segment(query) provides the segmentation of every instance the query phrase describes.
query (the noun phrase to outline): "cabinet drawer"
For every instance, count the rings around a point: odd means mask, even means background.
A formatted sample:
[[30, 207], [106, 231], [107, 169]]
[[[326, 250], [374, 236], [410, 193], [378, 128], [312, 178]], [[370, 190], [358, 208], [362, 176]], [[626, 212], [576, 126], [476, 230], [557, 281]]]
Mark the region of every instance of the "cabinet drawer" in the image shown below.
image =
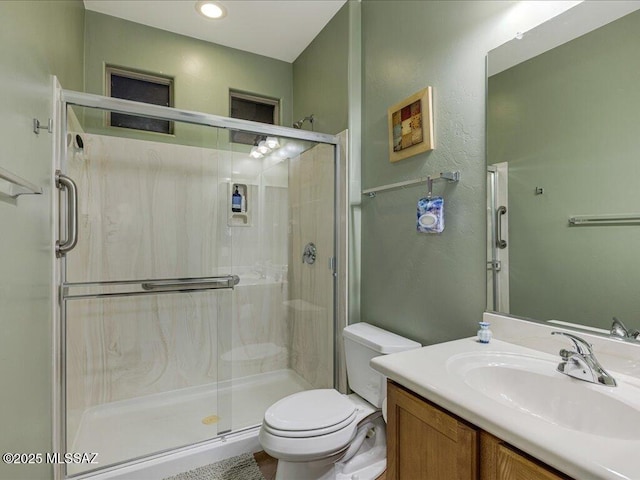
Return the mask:
[[485, 432], [481, 432], [481, 480], [570, 480], [570, 478], [531, 458], [523, 454], [505, 442]]

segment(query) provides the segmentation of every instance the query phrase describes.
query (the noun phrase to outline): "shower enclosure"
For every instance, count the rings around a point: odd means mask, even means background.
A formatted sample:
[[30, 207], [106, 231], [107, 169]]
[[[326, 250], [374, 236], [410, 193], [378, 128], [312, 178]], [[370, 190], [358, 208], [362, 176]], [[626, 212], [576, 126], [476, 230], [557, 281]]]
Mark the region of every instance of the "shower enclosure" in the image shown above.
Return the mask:
[[[60, 108], [59, 163], [56, 175], [58, 241], [56, 267], [58, 282], [56, 366], [59, 451], [97, 453], [97, 462], [63, 465], [60, 477], [88, 476], [182, 448], [232, 439], [237, 433], [256, 430], [268, 405], [289, 394], [311, 388], [333, 388], [336, 384], [337, 331], [341, 331], [338, 292], [343, 290], [337, 271], [341, 237], [339, 185], [343, 184], [338, 137], [62, 90]], [[108, 126], [111, 114], [134, 115], [155, 121], [172, 122], [171, 136]], [[231, 143], [230, 131], [250, 132], [265, 147], [261, 156], [251, 152], [251, 145]]]

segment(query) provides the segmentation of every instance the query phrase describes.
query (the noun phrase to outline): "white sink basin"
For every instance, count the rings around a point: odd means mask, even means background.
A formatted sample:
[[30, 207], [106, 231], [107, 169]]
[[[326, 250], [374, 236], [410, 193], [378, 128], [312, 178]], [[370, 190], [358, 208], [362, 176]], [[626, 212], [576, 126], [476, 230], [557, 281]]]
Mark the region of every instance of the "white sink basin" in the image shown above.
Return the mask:
[[558, 362], [526, 355], [503, 353], [474, 353], [451, 356], [446, 366], [449, 374], [459, 377], [472, 389], [503, 405], [553, 424], [583, 433], [620, 439], [637, 439], [640, 431], [640, 389], [619, 388], [597, 385], [571, 378], [556, 371]]
[[[392, 380], [476, 426], [577, 480], [640, 480], [640, 464], [637, 459], [640, 448], [640, 376], [624, 375], [610, 368], [610, 362], [616, 354], [601, 352], [603, 345], [595, 352], [603, 366], [617, 380], [617, 387], [608, 387], [578, 380], [558, 372], [559, 355], [493, 339], [489, 345], [478, 343], [474, 337], [429, 346], [410, 351], [376, 357], [371, 362], [372, 367]], [[633, 364], [640, 370], [640, 348], [634, 348], [624, 356], [628, 371]], [[558, 352], [564, 343], [550, 335], [551, 328], [542, 328], [537, 337], [556, 344], [551, 349]], [[609, 352], [618, 352], [616, 341], [605, 342]]]

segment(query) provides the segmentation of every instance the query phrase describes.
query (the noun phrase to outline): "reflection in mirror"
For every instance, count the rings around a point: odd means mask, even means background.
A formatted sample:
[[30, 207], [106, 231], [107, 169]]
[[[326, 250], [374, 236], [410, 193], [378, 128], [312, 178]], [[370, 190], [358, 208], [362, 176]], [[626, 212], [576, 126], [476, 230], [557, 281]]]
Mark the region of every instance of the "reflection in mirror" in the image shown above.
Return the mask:
[[[487, 182], [488, 280], [487, 309], [540, 321], [555, 320], [609, 330], [614, 316], [623, 320], [632, 329], [640, 328], [640, 58], [640, 2], [584, 2], [558, 17], [488, 54], [488, 175]], [[510, 65], [504, 61], [507, 54], [531, 49], [533, 44], [547, 41], [557, 30], [566, 35], [568, 26], [604, 18], [603, 7], [609, 15], [616, 3], [627, 8], [600, 26], [552, 48], [543, 47], [532, 56]], [[596, 222], [571, 223], [571, 217], [589, 216]]]

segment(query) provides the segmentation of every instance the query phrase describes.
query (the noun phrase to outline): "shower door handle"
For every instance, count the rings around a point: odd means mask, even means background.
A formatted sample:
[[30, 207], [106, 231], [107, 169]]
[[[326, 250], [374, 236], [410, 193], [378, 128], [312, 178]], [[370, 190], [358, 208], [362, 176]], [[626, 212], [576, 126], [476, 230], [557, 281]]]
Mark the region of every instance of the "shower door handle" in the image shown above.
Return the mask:
[[196, 290], [221, 289], [232, 289], [239, 283], [240, 279], [237, 275], [226, 275], [217, 277], [182, 279], [160, 280], [151, 280], [141, 283], [142, 290], [151, 291], [173, 291]]
[[65, 242], [56, 241], [55, 251], [58, 258], [64, 256], [76, 246], [78, 239], [78, 218], [77, 195], [77, 187], [74, 181], [69, 177], [57, 170], [55, 176], [56, 187], [61, 190], [65, 190], [67, 194], [67, 232]]
[[496, 211], [495, 217], [496, 239], [496, 248], [503, 249], [507, 247], [507, 243], [506, 240], [502, 239], [502, 230], [501, 217], [506, 214], [507, 210], [506, 206], [500, 206]]

